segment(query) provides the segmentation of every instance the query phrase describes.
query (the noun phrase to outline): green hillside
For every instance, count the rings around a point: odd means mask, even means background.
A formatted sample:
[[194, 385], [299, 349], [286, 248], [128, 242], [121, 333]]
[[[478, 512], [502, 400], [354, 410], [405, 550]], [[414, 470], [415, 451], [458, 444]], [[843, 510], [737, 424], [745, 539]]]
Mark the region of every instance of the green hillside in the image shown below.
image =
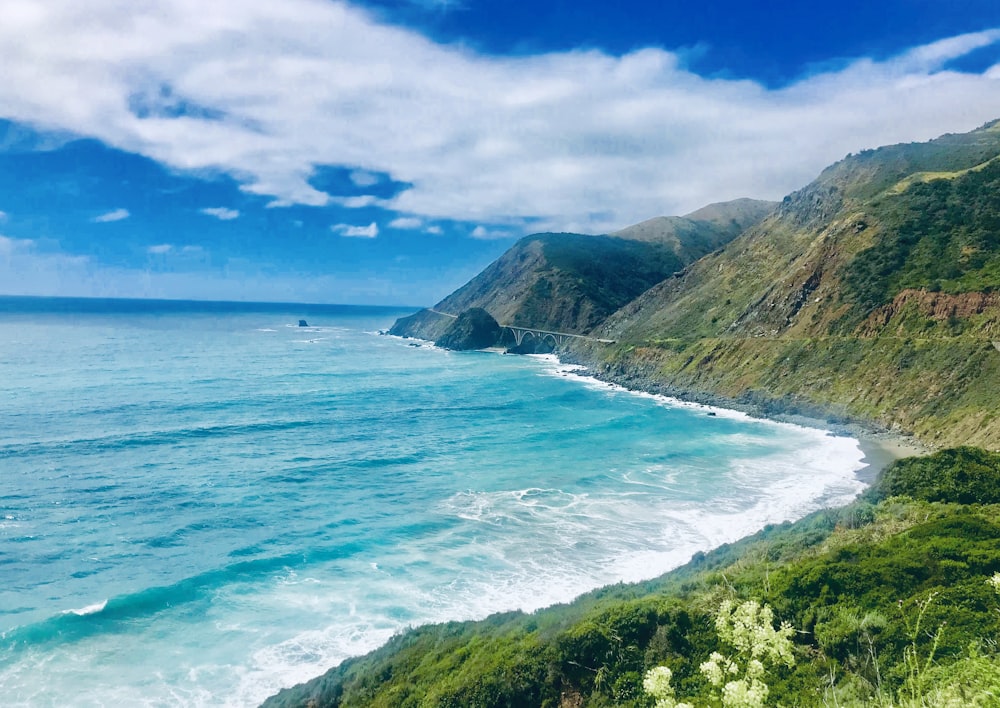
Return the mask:
[[1000, 126], [995, 123], [966, 135], [949, 135], [929, 143], [892, 146], [850, 157], [825, 171], [814, 183], [786, 198], [781, 207], [745, 234], [632, 301], [594, 332], [622, 344], [614, 351], [581, 350], [576, 353], [611, 378], [643, 389], [659, 385], [689, 397], [714, 396], [757, 404], [763, 410], [793, 410], [832, 418], [863, 420], [914, 433], [930, 444], [971, 443], [1000, 448], [1000, 421], [994, 395], [1000, 386], [1000, 290], [1000, 138]]
[[455, 315], [472, 308], [483, 308], [501, 323], [572, 333], [587, 333], [628, 302], [697, 259], [727, 243], [765, 216], [776, 204], [752, 200], [740, 200], [708, 207], [687, 217], [662, 217], [603, 237], [566, 233], [543, 233], [523, 238], [477, 277], [433, 307], [398, 321], [391, 330], [392, 334], [437, 340], [449, 326], [449, 318], [433, 311]]
[[531, 613], [498, 614], [484, 621], [427, 626], [402, 634], [374, 653], [345, 662], [312, 682], [282, 692], [264, 704], [270, 708], [297, 706], [653, 706], [642, 688], [642, 676], [656, 665], [670, 666], [678, 695], [711, 706], [711, 688], [698, 669], [713, 651], [722, 651], [714, 626], [714, 613], [723, 600], [757, 600], [772, 606], [777, 619], [794, 625], [793, 665], [768, 672], [769, 706], [942, 705], [995, 705], [1000, 687], [1000, 657], [995, 653], [1000, 634], [1000, 597], [988, 580], [1000, 570], [1000, 511], [995, 493], [1000, 483], [1000, 455], [964, 447], [927, 458], [900, 461], [887, 471], [883, 485], [844, 509], [819, 512], [793, 524], [771, 527], [746, 540], [695, 557], [690, 564], [653, 581], [595, 591], [570, 604]]

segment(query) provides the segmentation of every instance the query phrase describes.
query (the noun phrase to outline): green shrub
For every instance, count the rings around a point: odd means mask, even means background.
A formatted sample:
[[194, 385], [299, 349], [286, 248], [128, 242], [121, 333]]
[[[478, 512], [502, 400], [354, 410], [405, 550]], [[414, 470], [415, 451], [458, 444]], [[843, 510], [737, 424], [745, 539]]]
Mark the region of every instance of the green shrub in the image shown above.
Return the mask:
[[907, 458], [896, 462], [885, 471], [879, 485], [879, 492], [884, 496], [908, 496], [917, 500], [952, 502], [967, 504], [987, 504], [1000, 503], [1000, 454], [972, 447], [961, 447], [941, 451], [929, 456]]

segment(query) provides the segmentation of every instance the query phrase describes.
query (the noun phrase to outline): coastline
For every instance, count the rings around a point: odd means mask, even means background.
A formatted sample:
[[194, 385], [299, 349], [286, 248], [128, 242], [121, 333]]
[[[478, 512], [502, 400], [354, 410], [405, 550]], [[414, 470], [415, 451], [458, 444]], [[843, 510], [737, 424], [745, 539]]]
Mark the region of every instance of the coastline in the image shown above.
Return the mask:
[[855, 436], [865, 456], [862, 461], [867, 465], [856, 473], [858, 478], [867, 485], [871, 485], [875, 483], [883, 470], [892, 463], [903, 458], [928, 454], [933, 451], [914, 439], [896, 433], [886, 433], [864, 432]]
[[[868, 487], [875, 482], [882, 470], [897, 459], [929, 451], [918, 442], [900, 433], [878, 429], [873, 425], [867, 427], [860, 422], [836, 423], [817, 417], [812, 417], [791, 412], [763, 411], [750, 405], [738, 403], [720, 396], [685, 396], [684, 392], [675, 390], [666, 391], [667, 386], [658, 382], [648, 388], [628, 385], [609, 376], [596, 375], [595, 367], [572, 361], [572, 355], [563, 357], [556, 354], [522, 355], [531, 358], [542, 358], [554, 365], [556, 374], [626, 391], [632, 394], [667, 400], [671, 404], [702, 410], [711, 415], [755, 418], [761, 420], [808, 428], [841, 438], [849, 438], [856, 442], [862, 454], [860, 465], [853, 473], [858, 481]], [[661, 576], [689, 565], [700, 556], [718, 550], [718, 545], [708, 551], [698, 553], [667, 571], [655, 574], [643, 580], [623, 580], [618, 582], [638, 586], [653, 582]], [[611, 584], [584, 590], [571, 600], [544, 606], [550, 608], [559, 605], [572, 605], [584, 597], [599, 592]], [[721, 545], [731, 546], [745, 541], [761, 531], [762, 527]], [[499, 355], [507, 354], [504, 348], [494, 348], [475, 350], [480, 353]], [[327, 675], [320, 673], [298, 686], [315, 685]], [[429, 341], [407, 337], [412, 342], [433, 346]], [[852, 455], [851, 464], [857, 464], [857, 458]], [[382, 651], [388, 644], [381, 644], [377, 651]], [[341, 664], [329, 668], [328, 673]], [[286, 686], [286, 691], [295, 689]]]
[[[934, 449], [911, 435], [881, 427], [870, 421], [848, 420], [843, 418], [821, 417], [823, 412], [819, 406], [812, 406], [806, 414], [796, 405], [783, 406], [779, 401], [737, 400], [716, 394], [683, 390], [660, 381], [647, 372], [594, 366], [578, 349], [546, 354], [518, 354], [524, 356], [549, 358], [564, 369], [564, 375], [570, 374], [635, 393], [662, 397], [681, 404], [697, 406], [712, 410], [742, 413], [751, 417], [826, 431], [832, 435], [850, 437], [856, 439], [863, 456], [863, 466], [855, 472], [856, 478], [867, 486], [874, 485], [883, 469], [899, 459], [933, 453]], [[506, 347], [495, 346], [479, 350], [484, 353], [503, 355], [511, 353]], [[414, 339], [424, 345], [435, 346], [433, 342], [419, 338], [388, 335], [387, 331], [378, 333], [405, 339]]]
[[[823, 411], [817, 406], [805, 413], [795, 406], [783, 406], [777, 401], [743, 401], [709, 393], [683, 390], [657, 380], [647, 372], [626, 372], [620, 368], [617, 373], [609, 367], [597, 368], [578, 349], [547, 354], [518, 354], [524, 356], [549, 358], [565, 369], [564, 373], [620, 388], [635, 393], [662, 397], [683, 404], [703, 407], [707, 409], [742, 413], [751, 417], [826, 431], [833, 435], [855, 438], [863, 455], [861, 462], [865, 465], [855, 472], [857, 479], [868, 486], [874, 484], [883, 470], [898, 459], [929, 454], [935, 450], [911, 435], [881, 427], [874, 422], [820, 417]], [[493, 354], [505, 355], [510, 353], [506, 347], [495, 346], [476, 351]], [[400, 337], [386, 332], [378, 334], [417, 341], [424, 345], [435, 346], [433, 342], [415, 337]]]
[[874, 421], [866, 421], [846, 417], [824, 409], [821, 405], [762, 398], [759, 394], [749, 394], [740, 400], [704, 391], [693, 391], [679, 388], [657, 379], [654, 374], [639, 365], [634, 368], [599, 366], [585, 353], [577, 349], [551, 354], [562, 365], [576, 367], [575, 374], [630, 391], [672, 399], [682, 403], [743, 413], [751, 417], [826, 431], [833, 435], [855, 438], [864, 456], [862, 460], [865, 466], [856, 471], [857, 479], [867, 485], [872, 485], [886, 466], [899, 459], [932, 453], [935, 449], [911, 435], [883, 427]]

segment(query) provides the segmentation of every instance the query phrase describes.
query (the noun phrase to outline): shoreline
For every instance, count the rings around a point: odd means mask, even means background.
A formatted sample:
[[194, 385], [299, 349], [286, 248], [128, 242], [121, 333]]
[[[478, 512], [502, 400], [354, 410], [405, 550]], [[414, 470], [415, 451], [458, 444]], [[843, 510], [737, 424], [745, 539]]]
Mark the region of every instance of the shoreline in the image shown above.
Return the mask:
[[[824, 411], [820, 404], [810, 404], [807, 412], [793, 402], [783, 406], [780, 400], [759, 398], [752, 394], [741, 400], [707, 392], [684, 390], [657, 379], [648, 372], [639, 370], [612, 369], [608, 366], [598, 367], [580, 351], [564, 351], [561, 356], [555, 353], [551, 354], [562, 365], [578, 367], [577, 375], [637, 393], [664, 397], [684, 404], [697, 405], [742, 413], [754, 418], [826, 431], [832, 435], [856, 439], [863, 454], [862, 462], [865, 466], [855, 472], [858, 479], [869, 487], [876, 482], [882, 470], [894, 461], [908, 457], [930, 454], [935, 450], [911, 435], [879, 426], [876, 422], [836, 417], [832, 411]], [[823, 417], [826, 412], [832, 417]]]
[[914, 439], [899, 434], [887, 433], [872, 433], [859, 434], [855, 436], [864, 455], [862, 462], [867, 465], [856, 472], [857, 476], [861, 481], [870, 486], [876, 482], [884, 469], [897, 460], [909, 457], [930, 454], [931, 450]]
[[[647, 374], [617, 377], [607, 367], [603, 372], [584, 358], [579, 351], [564, 351], [561, 356], [556, 352], [545, 354], [516, 354], [522, 356], [550, 358], [561, 366], [574, 367], [574, 375], [635, 393], [663, 397], [682, 404], [742, 413], [750, 417], [825, 431], [832, 435], [855, 438], [863, 455], [862, 466], [854, 474], [865, 485], [872, 486], [886, 467], [898, 459], [929, 454], [935, 450], [911, 435], [878, 427], [877, 423], [854, 420], [834, 420], [818, 417], [820, 410], [810, 411], [816, 415], [804, 414], [791, 406], [783, 409], [778, 401], [772, 400], [762, 403], [740, 401], [716, 394], [679, 389], [657, 380]], [[506, 355], [511, 353], [506, 347], [495, 346], [474, 351], [492, 354]], [[413, 337], [386, 335], [404, 339], [414, 339], [424, 344], [435, 346], [433, 342]], [[630, 385], [637, 381], [641, 385]]]
[[[520, 356], [545, 358], [555, 366], [560, 375], [574, 377], [642, 396], [651, 396], [669, 401], [673, 405], [735, 414], [770, 422], [796, 426], [822, 431], [831, 436], [849, 438], [856, 441], [862, 454], [859, 468], [852, 473], [864, 486], [871, 486], [878, 478], [882, 470], [897, 459], [930, 451], [917, 441], [900, 433], [876, 429], [874, 425], [869, 427], [857, 422], [837, 423], [788, 411], [782, 412], [774, 410], [765, 412], [754, 406], [733, 401], [720, 396], [697, 395], [685, 396], [683, 391], [673, 390], [659, 382], [648, 388], [631, 385], [607, 375], [598, 375], [595, 367], [573, 360], [572, 355], [564, 357], [554, 354]], [[617, 584], [625, 583], [638, 586], [688, 566], [699, 554], [694, 555], [668, 569], [641, 580], [618, 580]], [[616, 584], [610, 583], [580, 591], [573, 598], [542, 608], [546, 609], [559, 605], [572, 605], [582, 598]], [[740, 543], [760, 532], [765, 526], [699, 553], [710, 553], [725, 545]], [[507, 353], [504, 348], [495, 347], [467, 352], [502, 355]], [[321, 671], [298, 686], [320, 681], [325, 674]], [[344, 659], [327, 667], [327, 673], [344, 661], [371, 653], [365, 652]], [[411, 337], [396, 337], [426, 346], [434, 343]], [[483, 620], [451, 619], [456, 622], [474, 622]], [[286, 686], [281, 690], [287, 690], [294, 687]], [[273, 698], [280, 693], [275, 693], [268, 698]]]

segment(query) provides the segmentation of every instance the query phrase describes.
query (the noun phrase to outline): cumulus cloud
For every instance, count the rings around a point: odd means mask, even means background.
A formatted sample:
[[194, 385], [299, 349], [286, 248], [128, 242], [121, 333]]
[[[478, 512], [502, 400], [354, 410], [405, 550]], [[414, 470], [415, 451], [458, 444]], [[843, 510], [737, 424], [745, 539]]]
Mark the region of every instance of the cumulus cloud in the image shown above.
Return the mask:
[[152, 245], [147, 248], [147, 253], [155, 255], [161, 255], [169, 253], [173, 250], [173, 244], [160, 244], [158, 245]]
[[127, 209], [119, 208], [93, 218], [92, 221], [96, 223], [108, 223], [115, 222], [127, 219], [130, 217], [130, 213]]
[[407, 230], [419, 229], [424, 223], [422, 219], [411, 217], [399, 217], [391, 221], [388, 225], [392, 228]]
[[439, 45], [411, 30], [382, 24], [363, 10], [335, 0], [163, 0], [151, 4], [114, 0], [6, 0], [0, 36], [5, 79], [0, 84], [0, 116], [53, 132], [72, 131], [157, 160], [172, 168], [221, 171], [235, 177], [248, 192], [271, 196], [276, 204], [326, 205], [333, 199], [308, 183], [318, 165], [352, 165], [355, 185], [382, 174], [414, 186], [387, 200], [360, 199], [346, 206], [382, 206], [421, 218], [549, 229], [602, 231], [660, 214], [685, 213], [712, 201], [742, 196], [777, 198], [812, 179], [822, 167], [850, 152], [890, 142], [928, 139], [944, 132], [967, 130], [1000, 115], [1000, 70], [994, 67], [980, 74], [948, 70], [948, 61], [1000, 41], [994, 30], [945, 39], [883, 60], [864, 58], [773, 90], [752, 81], [702, 77], [683, 68], [676, 52], [644, 48], [619, 57], [589, 50], [514, 57], [483, 56], [465, 47]]
[[433, 235], [440, 235], [444, 232], [440, 226], [435, 225], [428, 227], [424, 232]]
[[204, 214], [215, 218], [222, 221], [227, 221], [237, 219], [240, 215], [240, 211], [223, 207], [211, 207], [201, 209], [200, 212]]
[[331, 230], [341, 235], [348, 237], [369, 238], [373, 238], [377, 237], [379, 233], [379, 229], [376, 222], [372, 222], [367, 226], [359, 226], [347, 224], [339, 224], [331, 226]]

